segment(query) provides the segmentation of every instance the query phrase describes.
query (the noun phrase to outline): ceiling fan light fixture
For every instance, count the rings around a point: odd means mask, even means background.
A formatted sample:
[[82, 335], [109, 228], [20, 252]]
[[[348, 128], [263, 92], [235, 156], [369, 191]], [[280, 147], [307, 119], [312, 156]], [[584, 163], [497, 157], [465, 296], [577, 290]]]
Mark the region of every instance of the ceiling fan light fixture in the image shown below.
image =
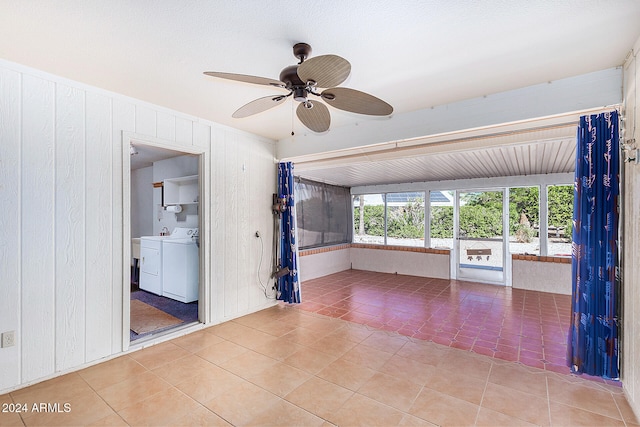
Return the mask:
[[306, 88], [302, 87], [296, 87], [293, 89], [294, 93], [294, 100], [298, 101], [299, 102], [303, 102], [303, 103], [307, 101], [307, 93]]

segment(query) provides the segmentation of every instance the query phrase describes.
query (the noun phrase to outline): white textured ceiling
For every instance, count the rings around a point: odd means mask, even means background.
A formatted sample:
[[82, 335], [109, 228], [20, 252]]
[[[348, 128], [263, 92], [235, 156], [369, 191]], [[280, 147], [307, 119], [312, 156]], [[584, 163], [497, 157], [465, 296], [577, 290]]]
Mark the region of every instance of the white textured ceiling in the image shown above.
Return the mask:
[[[342, 85], [364, 91], [388, 101], [398, 114], [619, 66], [640, 34], [640, 0], [398, 0], [272, 0], [206, 0], [0, 0], [0, 58], [19, 63], [273, 139], [284, 139], [301, 126], [293, 121], [292, 101], [252, 117], [234, 120], [231, 116], [236, 109], [253, 99], [277, 93], [278, 89], [203, 76], [203, 71], [224, 71], [277, 79], [282, 68], [296, 63], [291, 47], [296, 42], [308, 42], [313, 48], [312, 55], [337, 54], [351, 61], [352, 76]], [[356, 115], [332, 109], [332, 128], [352, 123]]]

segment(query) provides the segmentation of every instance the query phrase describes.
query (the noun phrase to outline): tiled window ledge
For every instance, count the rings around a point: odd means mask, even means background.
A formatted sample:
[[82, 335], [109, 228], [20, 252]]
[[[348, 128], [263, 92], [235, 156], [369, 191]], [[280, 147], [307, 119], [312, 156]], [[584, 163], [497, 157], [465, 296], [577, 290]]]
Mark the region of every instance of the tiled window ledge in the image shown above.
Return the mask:
[[352, 243], [350, 247], [354, 248], [375, 249], [380, 250], [401, 251], [422, 253], [443, 254], [448, 255], [450, 251], [447, 249], [438, 249], [419, 247], [400, 246], [384, 245], [366, 244], [356, 243]]
[[369, 244], [353, 243], [349, 244], [343, 244], [303, 250], [299, 252], [299, 256], [305, 256], [328, 252], [337, 250], [341, 250], [351, 248], [371, 249], [382, 250], [399, 251], [425, 253], [440, 254], [448, 255], [451, 252], [447, 249], [438, 249], [419, 247], [398, 246]]
[[342, 244], [330, 246], [326, 246], [317, 248], [302, 250], [298, 253], [300, 257], [310, 255], [329, 252], [339, 250], [347, 249], [351, 247], [351, 244], [347, 243], [346, 244]]
[[546, 256], [531, 255], [525, 254], [512, 254], [512, 260], [530, 261], [545, 262], [560, 263], [571, 264], [572, 258], [570, 257]]

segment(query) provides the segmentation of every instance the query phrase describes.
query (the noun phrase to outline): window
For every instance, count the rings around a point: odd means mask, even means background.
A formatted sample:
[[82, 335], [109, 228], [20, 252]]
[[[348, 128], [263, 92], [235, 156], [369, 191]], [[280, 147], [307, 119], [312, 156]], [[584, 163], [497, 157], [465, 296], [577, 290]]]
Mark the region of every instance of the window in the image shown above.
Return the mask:
[[555, 186], [548, 186], [547, 190], [548, 204], [548, 235], [547, 254], [550, 256], [571, 256], [572, 232], [573, 210], [574, 189], [573, 185], [557, 185]]
[[296, 213], [298, 237], [298, 245], [300, 249], [351, 242], [350, 193], [348, 188], [321, 183], [300, 178], [296, 178]]
[[387, 244], [391, 245], [424, 247], [425, 223], [425, 216], [424, 193], [420, 192], [407, 192], [405, 193], [390, 193], [386, 194], [387, 239]]
[[455, 195], [454, 191], [430, 191], [430, 227], [431, 247], [438, 248], [453, 248], [454, 200]]
[[540, 241], [539, 237], [540, 223], [540, 218], [539, 214], [540, 208], [539, 187], [521, 187], [509, 189], [509, 247], [511, 253], [540, 255]]
[[367, 195], [358, 195], [353, 197], [354, 242], [359, 243], [367, 243], [384, 244], [385, 240], [385, 195], [383, 194], [371, 194]]

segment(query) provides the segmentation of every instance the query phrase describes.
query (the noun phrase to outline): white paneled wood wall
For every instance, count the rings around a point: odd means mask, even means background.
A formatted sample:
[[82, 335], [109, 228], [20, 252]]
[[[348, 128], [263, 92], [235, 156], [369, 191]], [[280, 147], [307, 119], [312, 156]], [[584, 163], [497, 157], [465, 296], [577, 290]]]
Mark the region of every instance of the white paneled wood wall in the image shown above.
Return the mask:
[[[622, 240], [621, 245], [623, 253], [622, 278], [623, 287], [622, 338], [622, 362], [621, 377], [625, 393], [637, 417], [640, 417], [640, 262], [640, 223], [637, 218], [640, 211], [640, 163], [624, 163], [623, 175], [624, 183], [622, 198], [624, 219]], [[629, 139], [635, 139], [636, 146], [640, 147], [640, 110], [638, 106], [638, 88], [640, 84], [638, 69], [640, 62], [638, 55], [640, 51], [640, 38], [636, 41], [632, 54], [628, 57], [624, 69], [624, 100], [625, 104], [624, 137], [626, 142], [630, 143]]]
[[273, 303], [264, 296], [257, 279], [260, 248], [255, 232], [260, 231], [265, 243], [261, 273], [265, 279], [269, 274], [272, 236], [271, 195], [277, 186], [273, 142], [245, 133], [4, 61], [0, 61], [0, 205], [3, 211], [0, 215], [0, 332], [16, 331], [16, 346], [0, 349], [0, 393], [116, 355], [125, 347], [123, 302], [127, 297], [129, 283], [123, 283], [124, 251], [123, 231], [131, 225], [123, 204], [123, 132], [162, 141], [176, 147], [199, 147], [204, 154], [204, 187], [212, 192], [205, 197], [201, 223], [204, 232], [209, 234], [210, 251], [202, 256], [211, 274], [205, 278], [208, 312], [205, 317], [212, 323], [250, 313]]

